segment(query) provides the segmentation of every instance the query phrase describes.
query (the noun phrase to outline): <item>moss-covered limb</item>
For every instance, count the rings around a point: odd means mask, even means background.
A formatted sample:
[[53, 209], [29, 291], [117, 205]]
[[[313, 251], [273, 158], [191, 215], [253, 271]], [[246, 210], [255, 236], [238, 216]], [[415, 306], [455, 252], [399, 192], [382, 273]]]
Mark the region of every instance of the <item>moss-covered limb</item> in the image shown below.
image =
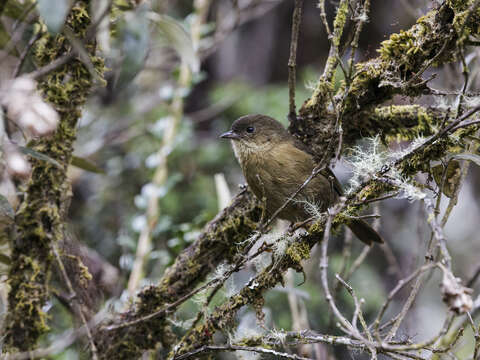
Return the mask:
[[[419, 95], [422, 88], [413, 83], [407, 83], [431, 61], [435, 60], [432, 65], [437, 66], [456, 60], [457, 46], [456, 42], [462, 34], [456, 32], [462, 30], [454, 24], [467, 20], [464, 6], [455, 5], [448, 1], [419, 19], [409, 30], [391, 35], [389, 39], [383, 42], [378, 52], [380, 56], [372, 60], [356, 65], [356, 76], [351, 85], [346, 101], [346, 113], [351, 113], [367, 106], [379, 104], [389, 99], [396, 94]], [[464, 30], [472, 30], [473, 35], [479, 33], [478, 23], [473, 22], [478, 16], [470, 16]], [[462, 2], [468, 5], [474, 4], [472, 0]]]
[[[224, 261], [231, 262], [237, 254], [241, 253], [243, 248], [239, 243], [245, 240], [256, 228], [260, 219], [262, 210], [260, 205], [250, 191], [245, 191], [235, 197], [231, 204], [217, 215], [205, 228], [203, 232], [195, 242], [178, 256], [175, 262], [165, 273], [158, 286], [151, 286], [140, 292], [135, 308], [124, 314], [114, 323], [119, 324], [134, 320], [159, 310], [162, 306], [175, 301], [192, 291], [199, 282], [203, 281], [208, 274], [219, 264]], [[169, 340], [165, 332], [165, 319], [159, 317], [124, 328], [107, 331], [101, 329], [97, 332], [98, 346], [102, 358], [109, 358], [114, 355], [123, 358], [136, 358], [145, 350], [154, 348], [157, 343], [162, 343], [164, 347], [168, 347]]]
[[[389, 39], [383, 42], [379, 50], [380, 55], [376, 58], [356, 65], [354, 78], [349, 85], [345, 97], [342, 96], [342, 122], [345, 137], [352, 140], [360, 136], [359, 132], [348, 134], [345, 129], [354, 129], [358, 112], [374, 111], [374, 107], [385, 102], [397, 94], [403, 94], [409, 96], [417, 96], [422, 94], [425, 89], [419, 75], [427, 66], [432, 65], [436, 66], [450, 62], [455, 61], [459, 44], [459, 39], [466, 33], [473, 35], [480, 35], [479, 9], [472, 12], [471, 7], [475, 0], [461, 1], [444, 1], [444, 3], [417, 20], [416, 24], [406, 31], [391, 35]], [[292, 131], [316, 153], [323, 154], [331, 134], [326, 130], [335, 115], [330, 111], [325, 111], [325, 98], [328, 98], [328, 89], [324, 89], [319, 81], [319, 86], [310, 99], [304, 103], [299, 113], [300, 117], [296, 123], [291, 126]], [[343, 94], [346, 89], [340, 88], [338, 94]], [[325, 95], [318, 94], [319, 87], [323, 91]], [[402, 132], [402, 127], [398, 127], [398, 132]], [[395, 134], [395, 129], [391, 128], [391, 133]], [[355, 124], [348, 124], [351, 120]]]
[[317, 107], [320, 112], [326, 110], [326, 103], [329, 102], [330, 97], [329, 93], [333, 93], [333, 82], [336, 68], [338, 65], [340, 56], [339, 55], [340, 42], [342, 37], [343, 31], [346, 23], [349, 10], [349, 1], [343, 0], [338, 5], [336, 14], [333, 25], [333, 32], [330, 41], [330, 48], [329, 53], [323, 74], [320, 78], [312, 96], [309, 102], [319, 105]]
[[353, 115], [344, 125], [344, 142], [347, 146], [352, 145], [355, 141], [361, 137], [373, 137], [379, 134], [385, 138], [394, 137], [404, 140], [412, 140], [419, 136], [429, 136], [435, 133], [445, 120], [448, 114], [444, 111], [433, 107], [425, 107], [418, 105], [392, 105], [390, 106], [378, 107], [374, 109], [359, 112]]
[[[64, 218], [69, 205], [70, 187], [66, 174], [72, 153], [77, 121], [80, 116], [80, 106], [83, 105], [91, 88], [91, 76], [86, 67], [79, 60], [74, 60], [67, 66], [61, 67], [44, 78], [38, 86], [47, 101], [57, 109], [61, 119], [56, 131], [51, 137], [35, 140], [30, 146], [56, 160], [63, 166], [58, 167], [47, 162], [32, 159], [32, 176], [26, 187], [25, 197], [15, 217], [16, 235], [11, 244], [12, 252], [12, 261], [8, 281], [11, 289], [9, 293], [9, 311], [6, 319], [5, 350], [9, 351], [33, 349], [40, 335], [48, 330], [46, 314], [41, 310], [49, 296], [48, 286], [49, 274], [52, 263], [51, 244], [63, 238], [64, 230]], [[71, 46], [62, 35], [53, 36], [42, 29], [43, 25], [39, 24], [37, 30], [41, 32], [35, 51], [36, 62], [41, 66], [58, 58], [70, 50]], [[68, 25], [78, 38], [83, 38], [90, 21], [88, 1], [77, 1], [66, 19]], [[85, 46], [92, 56], [92, 61], [97, 67], [99, 74], [103, 71], [103, 62], [93, 56], [96, 45], [92, 42]]]
[[301, 269], [300, 261], [309, 258], [311, 248], [321, 239], [323, 228], [320, 224], [312, 231], [306, 235], [301, 235], [290, 245], [285, 254], [278, 262], [269, 266], [248, 282], [244, 288], [237, 294], [229, 298], [229, 300], [222, 305], [216, 308], [212, 314], [185, 337], [182, 340], [179, 347], [177, 347], [175, 353], [171, 353], [169, 358], [188, 352], [203, 345], [211, 343], [215, 331], [220, 330], [225, 330], [231, 328], [234, 323], [234, 318], [237, 311], [242, 307], [246, 305], [250, 305], [254, 307], [258, 314], [263, 304], [263, 297], [264, 293], [283, 281], [283, 274], [290, 268]]

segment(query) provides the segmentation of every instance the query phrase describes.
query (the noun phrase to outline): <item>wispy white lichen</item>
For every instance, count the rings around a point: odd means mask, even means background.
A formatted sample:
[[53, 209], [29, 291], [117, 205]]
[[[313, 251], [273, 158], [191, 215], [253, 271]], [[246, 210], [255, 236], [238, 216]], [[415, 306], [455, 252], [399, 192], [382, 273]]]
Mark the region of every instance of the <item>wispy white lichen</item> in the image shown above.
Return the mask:
[[[384, 166], [404, 156], [423, 144], [427, 138], [420, 136], [416, 138], [410, 143], [408, 147], [392, 152], [388, 152], [381, 148], [380, 138], [378, 137], [368, 139], [367, 146], [353, 148], [352, 155], [347, 162], [352, 168], [353, 175], [349, 182], [350, 186], [347, 192], [350, 193], [364, 181], [374, 177]], [[426, 195], [422, 190], [403, 177], [394, 167], [389, 167], [388, 177], [393, 184], [400, 190], [397, 198], [404, 198], [410, 201], [422, 200]]]
[[398, 181], [397, 183], [400, 190], [399, 194], [396, 198], [404, 198], [411, 202], [423, 199], [426, 195], [423, 191], [416, 186], [410, 183], [405, 180], [401, 181]]
[[273, 338], [280, 344], [284, 344], [287, 336], [287, 333], [282, 329], [283, 330], [272, 329], [269, 334], [272, 338]]
[[382, 149], [379, 136], [367, 139], [368, 143], [362, 147], [359, 146], [352, 149], [352, 154], [347, 162], [352, 168], [353, 175], [349, 182], [350, 186], [347, 192], [351, 192], [365, 180], [374, 176], [386, 163], [389, 158], [387, 152]]

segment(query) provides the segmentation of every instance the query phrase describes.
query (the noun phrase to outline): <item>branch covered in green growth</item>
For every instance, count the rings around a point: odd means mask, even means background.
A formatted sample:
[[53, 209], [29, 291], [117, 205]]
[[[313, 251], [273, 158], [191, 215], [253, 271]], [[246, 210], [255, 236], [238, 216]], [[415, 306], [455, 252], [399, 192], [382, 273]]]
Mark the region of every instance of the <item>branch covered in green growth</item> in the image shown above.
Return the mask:
[[445, 119], [445, 115], [444, 111], [431, 107], [428, 108], [417, 105], [390, 105], [392, 106], [378, 107], [373, 110], [361, 111], [349, 118], [349, 121], [344, 123], [344, 143], [348, 145], [352, 144], [361, 137], [373, 137], [379, 134], [384, 140], [392, 137], [397, 140], [413, 140], [420, 135], [423, 136], [430, 136], [435, 132]]
[[[335, 95], [336, 102], [341, 104], [341, 115], [345, 144], [351, 143], [373, 130], [366, 122], [358, 124], [357, 112], [362, 111], [362, 118], [367, 120], [369, 111], [371, 117], [379, 116], [374, 107], [383, 103], [398, 94], [414, 97], [423, 94], [425, 90], [425, 82], [420, 78], [424, 70], [432, 65], [437, 66], [454, 61], [457, 57], [459, 39], [467, 33], [473, 35], [480, 35], [479, 10], [472, 12], [473, 0], [467, 1], [447, 1], [419, 19], [409, 30], [391, 35], [389, 39], [383, 42], [379, 50], [380, 56], [356, 65], [352, 80], [342, 86]], [[329, 109], [328, 90], [323, 88], [320, 83], [310, 99], [306, 101], [300, 110], [300, 117], [291, 126], [291, 130], [317, 154], [324, 154], [332, 133], [329, 127], [337, 113]], [[404, 126], [402, 122], [397, 122], [388, 127], [391, 134], [401, 133]]]
[[[172, 303], [191, 292], [199, 283], [223, 261], [232, 262], [238, 255], [242, 254], [247, 242], [243, 241], [257, 228], [263, 209], [250, 191], [244, 191], [235, 197], [231, 204], [217, 215], [205, 228], [203, 232], [195, 242], [178, 256], [175, 262], [165, 273], [158, 286], [150, 286], [139, 293], [136, 308], [121, 316], [118, 323], [129, 322], [155, 312], [166, 305]], [[99, 351], [102, 358], [110, 358], [115, 355], [124, 358], [134, 358], [139, 356], [147, 349], [152, 349], [159, 341], [166, 347], [170, 342], [166, 341], [165, 322], [164, 317], [160, 316], [128, 327], [111, 330], [104, 330], [100, 329], [97, 335]]]
[[[26, 194], [15, 217], [16, 235], [11, 244], [12, 251], [9, 275], [9, 310], [6, 320], [5, 347], [6, 351], [31, 350], [35, 345], [39, 337], [48, 330], [47, 317], [42, 308], [49, 297], [48, 284], [52, 264], [51, 243], [63, 239], [65, 229], [64, 222], [69, 203], [70, 187], [66, 173], [72, 154], [76, 131], [76, 125], [81, 113], [80, 106], [84, 104], [91, 88], [92, 80], [88, 69], [78, 60], [74, 60], [47, 75], [39, 84], [39, 89], [50, 104], [55, 107], [61, 118], [56, 131], [52, 136], [36, 140], [30, 145], [34, 150], [44, 154], [60, 163], [60, 167], [48, 162], [32, 159], [32, 176], [26, 188]], [[35, 51], [35, 58], [38, 65], [42, 66], [51, 62], [72, 50], [71, 44], [61, 35], [53, 36], [46, 32], [43, 25], [37, 25], [37, 31], [41, 32]], [[90, 21], [88, 1], [77, 1], [68, 15], [66, 23], [79, 39], [83, 39]], [[96, 44], [92, 41], [85, 46], [99, 75], [103, 73], [103, 62], [93, 56]]]
[[300, 262], [309, 257], [311, 248], [321, 239], [323, 234], [324, 220], [320, 220], [316, 225], [315, 229], [308, 234], [303, 234], [297, 237], [293, 243], [288, 248], [285, 254], [278, 261], [274, 262], [263, 270], [255, 277], [248, 282], [239, 293], [229, 298], [227, 302], [216, 308], [214, 312], [192, 331], [183, 338], [178, 348], [170, 354], [170, 359], [197, 348], [201, 344], [208, 344], [212, 342], [215, 331], [220, 330], [227, 330], [231, 328], [234, 323], [236, 312], [242, 307], [246, 305], [250, 305], [256, 308], [259, 302], [262, 303], [265, 292], [271, 289], [280, 283], [283, 283], [283, 275], [289, 268], [298, 269], [301, 267]]
[[[317, 104], [321, 96], [321, 102], [330, 102], [330, 93], [333, 93], [334, 87], [334, 77], [336, 68], [339, 62], [339, 53], [340, 43], [345, 25], [346, 25], [349, 11], [349, 1], [342, 0], [338, 6], [333, 25], [333, 32], [330, 40], [331, 45], [327, 62], [323, 73], [319, 80], [316, 88], [312, 97], [317, 99]], [[321, 111], [327, 109], [323, 106], [319, 106], [317, 110]]]

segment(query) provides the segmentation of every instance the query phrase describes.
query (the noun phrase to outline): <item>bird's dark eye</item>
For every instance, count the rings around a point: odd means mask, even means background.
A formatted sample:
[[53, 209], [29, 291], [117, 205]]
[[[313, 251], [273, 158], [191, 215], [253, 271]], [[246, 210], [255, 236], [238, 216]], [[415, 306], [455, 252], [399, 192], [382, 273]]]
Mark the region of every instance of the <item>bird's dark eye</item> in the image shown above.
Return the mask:
[[250, 126], [246, 128], [246, 132], [249, 133], [253, 133], [254, 131], [254, 127]]

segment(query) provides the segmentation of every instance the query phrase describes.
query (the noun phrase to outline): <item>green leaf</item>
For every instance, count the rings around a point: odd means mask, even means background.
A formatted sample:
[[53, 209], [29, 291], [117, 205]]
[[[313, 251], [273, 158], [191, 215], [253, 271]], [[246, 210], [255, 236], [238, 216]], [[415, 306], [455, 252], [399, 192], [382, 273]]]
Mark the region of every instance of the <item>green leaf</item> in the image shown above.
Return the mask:
[[200, 63], [191, 38], [190, 34], [188, 33], [180, 22], [166, 15], [160, 15], [150, 12], [149, 14], [151, 19], [155, 21], [158, 29], [167, 42], [167, 45], [171, 46], [178, 54], [181, 58], [189, 67], [192, 73], [197, 73], [200, 68]]
[[0, 253], [0, 263], [2, 263], [6, 265], [10, 265], [11, 263], [11, 259], [7, 255]]
[[13, 219], [15, 214], [13, 209], [9, 202], [8, 201], [4, 196], [0, 194], [0, 212], [5, 215], [11, 219]]
[[452, 158], [459, 160], [465, 160], [470, 161], [476, 164], [476, 165], [480, 166], [480, 157], [479, 155], [471, 154], [456, 154], [451, 157]]
[[73, 156], [70, 164], [79, 168], [93, 173], [104, 174], [105, 174], [104, 170], [99, 167], [94, 163], [91, 161], [87, 159], [75, 156]]
[[37, 8], [40, 15], [43, 19], [48, 27], [49, 31], [56, 33], [60, 31], [63, 26], [67, 14], [69, 10], [70, 4], [70, 0], [37, 0]]
[[61, 164], [57, 161], [46, 155], [36, 151], [30, 148], [22, 146], [18, 146], [18, 148], [23, 154], [28, 155], [36, 159], [48, 162], [57, 167], [62, 168]]

